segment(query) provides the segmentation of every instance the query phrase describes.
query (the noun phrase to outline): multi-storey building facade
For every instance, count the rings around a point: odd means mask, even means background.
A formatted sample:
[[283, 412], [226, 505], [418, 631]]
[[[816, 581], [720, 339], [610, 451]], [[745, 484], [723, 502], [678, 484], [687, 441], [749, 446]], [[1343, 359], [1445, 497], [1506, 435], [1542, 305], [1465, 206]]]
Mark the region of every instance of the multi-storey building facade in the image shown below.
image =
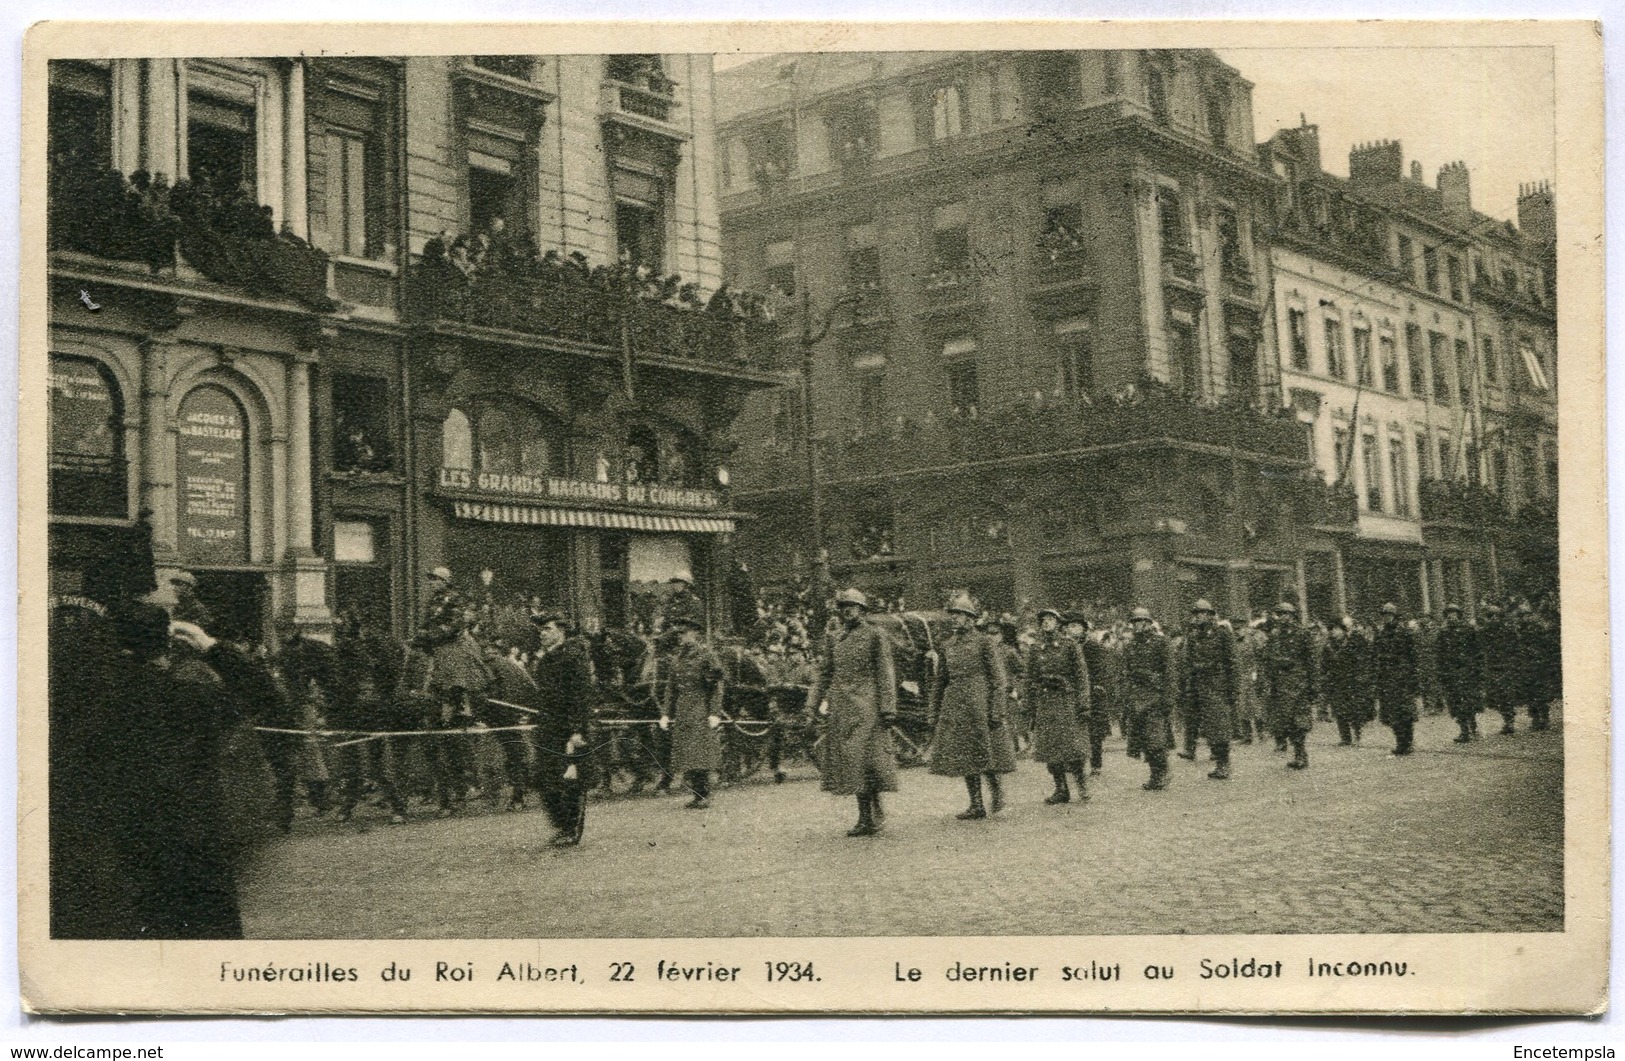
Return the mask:
[[1268, 310], [1267, 258], [1258, 233], [1278, 179], [1260, 162], [1251, 134], [1251, 85], [1208, 51], [775, 55], [719, 74], [725, 260], [740, 280], [779, 291], [786, 367], [810, 348], [812, 425], [828, 524], [809, 533], [805, 423], [793, 388], [748, 402], [737, 466], [740, 504], [758, 516], [748, 547], [766, 582], [812, 569], [821, 536], [835, 577], [927, 607], [947, 589], [966, 587], [995, 609], [1032, 601], [1147, 602], [1171, 614], [1199, 595], [1239, 612], [1301, 595], [1304, 520], [1322, 505], [1297, 426], [1279, 413], [1276, 342]]
[[[1269, 238], [1284, 401], [1295, 411], [1328, 488], [1328, 504], [1305, 558], [1308, 597], [1316, 614], [1370, 611], [1392, 599], [1413, 612], [1436, 611], [1452, 600], [1469, 607], [1486, 595], [1539, 590], [1530, 580], [1555, 573], [1555, 537], [1523, 500], [1519, 468], [1506, 459], [1514, 439], [1507, 417], [1509, 387], [1540, 388], [1552, 419], [1521, 419], [1521, 430], [1539, 436], [1537, 422], [1555, 426], [1555, 389], [1543, 366], [1555, 346], [1548, 290], [1526, 306], [1530, 283], [1543, 284], [1537, 241], [1471, 210], [1467, 170], [1458, 162], [1441, 168], [1436, 185], [1424, 184], [1417, 164], [1405, 175], [1401, 145], [1389, 140], [1352, 149], [1347, 180], [1322, 171], [1318, 129], [1308, 124], [1278, 132], [1261, 150], [1283, 181]], [[1489, 254], [1509, 254], [1515, 263], [1518, 321], [1509, 321], [1484, 286]], [[1507, 343], [1530, 351], [1527, 364], [1507, 362]]]
[[562, 605], [584, 622], [626, 620], [639, 594], [676, 573], [713, 578], [721, 541], [736, 527], [726, 488], [731, 422], [746, 391], [782, 378], [755, 360], [757, 326], [709, 296], [720, 281], [709, 57], [628, 55], [276, 59], [166, 59], [52, 63], [50, 109], [51, 566], [58, 590], [71, 590], [88, 556], [146, 515], [161, 575], [188, 568], [225, 629], [258, 638], [278, 619], [322, 629], [339, 610], [356, 610], [398, 630], [411, 624], [420, 571], [444, 563], [487, 598]]

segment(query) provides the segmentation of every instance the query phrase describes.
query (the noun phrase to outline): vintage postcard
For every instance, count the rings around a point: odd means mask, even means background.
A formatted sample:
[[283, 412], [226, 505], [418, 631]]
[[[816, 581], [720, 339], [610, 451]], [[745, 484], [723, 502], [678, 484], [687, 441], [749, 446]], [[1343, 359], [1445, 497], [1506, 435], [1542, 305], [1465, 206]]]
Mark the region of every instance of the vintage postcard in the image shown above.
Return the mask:
[[1602, 69], [1598, 26], [1575, 22], [1036, 22], [940, 24], [38, 24], [27, 37], [23, 158], [19, 884], [22, 1005], [38, 1013], [1598, 1013], [1605, 1004], [1609, 926], [1609, 717], [1603, 440]]

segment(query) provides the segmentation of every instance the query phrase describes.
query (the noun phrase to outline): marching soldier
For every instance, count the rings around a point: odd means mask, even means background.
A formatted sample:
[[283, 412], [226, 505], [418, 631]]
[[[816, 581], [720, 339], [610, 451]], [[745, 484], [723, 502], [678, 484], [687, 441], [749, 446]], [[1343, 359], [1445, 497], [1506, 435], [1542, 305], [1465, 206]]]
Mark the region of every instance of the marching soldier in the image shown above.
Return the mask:
[[881, 831], [884, 817], [879, 793], [897, 791], [897, 766], [889, 726], [897, 712], [897, 683], [891, 643], [884, 633], [866, 621], [867, 599], [859, 590], [847, 588], [836, 596], [840, 624], [826, 645], [818, 673], [808, 697], [808, 704], [827, 717], [825, 744], [824, 787], [837, 795], [856, 795], [860, 817], [848, 836], [872, 836]]
[[1381, 722], [1392, 729], [1397, 743], [1392, 754], [1401, 756], [1411, 754], [1417, 713], [1418, 677], [1416, 651], [1412, 635], [1399, 620], [1397, 606], [1390, 602], [1382, 605], [1382, 623], [1374, 637], [1371, 652], [1371, 674]]
[[1115, 666], [1111, 650], [1102, 641], [1089, 637], [1090, 622], [1081, 612], [1069, 611], [1062, 615], [1062, 635], [1080, 645], [1082, 649], [1090, 681], [1087, 709], [1090, 775], [1099, 775], [1102, 769], [1104, 740], [1110, 735], [1112, 713], [1115, 705], [1110, 689]]
[[1516, 624], [1506, 619], [1502, 607], [1488, 604], [1483, 610], [1484, 619], [1479, 634], [1483, 652], [1486, 706], [1500, 715], [1503, 721], [1502, 735], [1514, 735], [1516, 711], [1523, 692], [1519, 670], [1523, 666], [1524, 648], [1521, 632]]
[[1515, 618], [1523, 645], [1521, 674], [1522, 700], [1528, 704], [1532, 730], [1541, 731], [1549, 729], [1551, 703], [1562, 696], [1561, 629], [1553, 619], [1536, 613], [1526, 601], [1518, 606]]
[[683, 777], [693, 795], [685, 808], [698, 810], [710, 807], [710, 775], [722, 767], [721, 732], [724, 686], [722, 664], [704, 640], [704, 612], [686, 606], [681, 610], [667, 613], [667, 623], [677, 630], [678, 648], [672, 659], [662, 693], [660, 727], [672, 733], [671, 772]]
[[1436, 639], [1436, 653], [1440, 687], [1451, 717], [1456, 721], [1460, 732], [1453, 743], [1468, 743], [1478, 736], [1477, 715], [1482, 706], [1482, 692], [1481, 688], [1483, 656], [1478, 630], [1464, 620], [1461, 606], [1452, 602], [1444, 608], [1445, 622]]
[[1033, 759], [1045, 763], [1054, 782], [1054, 792], [1044, 800], [1048, 806], [1071, 802], [1067, 773], [1077, 776], [1079, 803], [1089, 800], [1083, 762], [1091, 693], [1090, 670], [1080, 644], [1060, 634], [1061, 613], [1049, 607], [1038, 611], [1039, 635], [1028, 651], [1025, 667], [1025, 702], [1031, 706], [1034, 722]]
[[590, 650], [583, 639], [567, 637], [564, 615], [546, 610], [530, 616], [537, 629], [540, 652], [534, 664], [536, 727], [532, 732], [536, 763], [536, 785], [545, 811], [555, 831], [549, 842], [556, 847], [573, 847], [581, 842], [585, 820], [585, 779], [579, 775], [584, 766], [594, 690], [594, 677]]
[[1180, 673], [1180, 699], [1187, 725], [1184, 750], [1180, 754], [1181, 758], [1194, 761], [1198, 734], [1206, 737], [1216, 766], [1208, 775], [1213, 780], [1226, 780], [1231, 777], [1230, 742], [1234, 730], [1238, 680], [1232, 634], [1215, 623], [1216, 612], [1209, 601], [1200, 598], [1192, 605], [1190, 622], [1183, 646]]
[[995, 754], [994, 744], [1005, 735], [993, 732], [1006, 728], [1007, 684], [999, 647], [992, 638], [974, 630], [977, 608], [968, 596], [960, 593], [946, 608], [954, 623], [953, 632], [941, 643], [931, 698], [931, 714], [934, 729], [930, 770], [935, 775], [964, 777], [970, 806], [956, 817], [961, 820], [980, 820], [989, 816], [983, 800], [983, 780], [986, 776], [994, 814], [1004, 807], [998, 773], [1013, 769], [1013, 752], [1007, 767]]
[[1285, 735], [1295, 755], [1287, 767], [1303, 771], [1309, 764], [1305, 740], [1313, 724], [1317, 684], [1315, 648], [1311, 632], [1298, 625], [1297, 606], [1284, 600], [1275, 607], [1269, 637], [1260, 656], [1266, 706], [1275, 733]]
[[1124, 696], [1129, 728], [1130, 745], [1141, 752], [1151, 768], [1150, 779], [1141, 787], [1152, 791], [1166, 789], [1168, 782], [1168, 750], [1174, 746], [1171, 716], [1176, 696], [1175, 667], [1166, 637], [1157, 630], [1148, 609], [1137, 606], [1130, 615], [1132, 634], [1123, 647]]
[[1372, 699], [1367, 642], [1353, 626], [1353, 620], [1346, 616], [1330, 628], [1323, 656], [1322, 673], [1326, 695], [1338, 729], [1340, 746], [1353, 746], [1360, 742], [1364, 725], [1370, 720]]

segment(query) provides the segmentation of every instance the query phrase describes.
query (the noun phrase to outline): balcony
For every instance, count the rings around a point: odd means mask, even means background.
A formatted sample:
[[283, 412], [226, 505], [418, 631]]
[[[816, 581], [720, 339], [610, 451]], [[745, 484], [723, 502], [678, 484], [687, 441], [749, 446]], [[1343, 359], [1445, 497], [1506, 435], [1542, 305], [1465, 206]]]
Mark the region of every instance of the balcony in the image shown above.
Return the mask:
[[1447, 523], [1478, 527], [1498, 525], [1507, 520], [1508, 513], [1501, 497], [1480, 485], [1458, 480], [1425, 480], [1420, 483], [1419, 495], [1421, 522], [1433, 524]]
[[1184, 247], [1164, 246], [1162, 259], [1165, 278], [1187, 285], [1199, 286], [1201, 282], [1201, 271], [1200, 264], [1196, 256], [1190, 249]]
[[144, 265], [153, 273], [184, 280], [194, 276], [238, 288], [255, 297], [296, 300], [312, 310], [329, 311], [335, 307], [328, 293], [328, 256], [296, 237], [276, 234], [269, 208], [236, 193], [217, 194], [205, 185], [182, 180], [172, 187], [160, 181], [149, 183], [143, 173], [134, 180], [115, 170], [88, 173], [62, 169], [50, 178], [48, 243], [51, 248]]
[[1250, 304], [1257, 299], [1257, 286], [1252, 268], [1246, 257], [1239, 254], [1227, 256], [1221, 261], [1221, 274], [1224, 284], [1225, 297]]
[[952, 268], [939, 268], [928, 274], [924, 281], [923, 290], [926, 312], [950, 312], [969, 307], [977, 303], [980, 297], [979, 282], [973, 270], [967, 266]]
[[485, 268], [471, 274], [432, 252], [409, 270], [407, 315], [420, 323], [461, 324], [619, 352], [625, 329], [634, 353], [740, 368], [771, 369], [775, 358], [776, 325], [756, 310], [757, 300], [742, 298], [730, 305], [715, 298], [704, 309], [695, 294], [687, 301], [669, 302], [646, 284], [641, 290], [618, 269], [589, 268], [584, 260], [548, 258]]
[[663, 78], [656, 80], [652, 78], [640, 83], [606, 80], [602, 87], [601, 103], [605, 120], [623, 122], [644, 130], [681, 140], [687, 140], [689, 135], [675, 124], [675, 113], [681, 105], [673, 94], [675, 83]]
[[1041, 245], [1034, 268], [1032, 281], [1034, 288], [1042, 292], [1090, 285], [1099, 281], [1090, 256], [1083, 247], [1045, 247]]
[[1473, 300], [1481, 300], [1544, 322], [1552, 322], [1555, 318], [1554, 310], [1542, 299], [1537, 297], [1515, 283], [1498, 282], [1484, 273], [1478, 273], [1471, 286]]
[[893, 319], [888, 295], [879, 280], [872, 279], [842, 285], [837, 294], [839, 299], [848, 303], [848, 312], [843, 315], [837, 314], [837, 328], [869, 328], [889, 324]]

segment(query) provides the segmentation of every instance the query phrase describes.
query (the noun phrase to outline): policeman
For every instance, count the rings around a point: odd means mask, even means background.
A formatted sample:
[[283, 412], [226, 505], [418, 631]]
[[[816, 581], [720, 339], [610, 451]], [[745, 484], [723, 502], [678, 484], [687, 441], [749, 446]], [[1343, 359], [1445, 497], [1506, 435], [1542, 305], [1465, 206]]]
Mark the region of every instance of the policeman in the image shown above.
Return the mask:
[[1453, 743], [1467, 743], [1478, 737], [1477, 716], [1482, 707], [1482, 688], [1483, 658], [1478, 630], [1464, 620], [1462, 608], [1453, 602], [1444, 606], [1445, 624], [1437, 635], [1436, 648], [1439, 683], [1451, 717], [1457, 722], [1459, 732]]
[[585, 820], [585, 779], [579, 775], [586, 762], [586, 737], [590, 727], [594, 685], [590, 648], [583, 639], [567, 637], [565, 615], [545, 610], [529, 617], [537, 628], [540, 652], [534, 663], [536, 727], [532, 732], [536, 763], [536, 785], [545, 811], [556, 832], [549, 842], [556, 847], [575, 847], [582, 838]]
[[835, 597], [840, 623], [824, 649], [819, 670], [808, 697], [809, 706], [827, 716], [825, 745], [824, 788], [837, 795], [856, 795], [860, 819], [847, 835], [860, 838], [880, 833], [884, 818], [879, 793], [897, 790], [897, 764], [889, 727], [897, 713], [897, 681], [891, 644], [885, 634], [866, 620], [867, 597], [856, 589], [845, 589]]
[[1368, 646], [1365, 638], [1355, 629], [1352, 618], [1346, 616], [1331, 626], [1323, 653], [1323, 679], [1332, 714], [1338, 729], [1340, 746], [1353, 746], [1360, 742], [1364, 725], [1370, 720], [1372, 700]]
[[1521, 631], [1516, 623], [1507, 620], [1502, 608], [1492, 604], [1483, 609], [1483, 624], [1479, 632], [1483, 651], [1486, 706], [1500, 715], [1503, 721], [1502, 735], [1514, 735], [1517, 706], [1522, 699], [1523, 688], [1518, 676], [1525, 653]]
[[1166, 637], [1157, 629], [1148, 609], [1136, 606], [1130, 617], [1132, 633], [1122, 650], [1125, 693], [1130, 745], [1142, 753], [1150, 767], [1150, 779], [1141, 787], [1153, 791], [1165, 789], [1168, 783], [1168, 749], [1174, 746], [1171, 717], [1177, 691], [1176, 670]]
[[1045, 763], [1054, 782], [1054, 791], [1044, 802], [1050, 806], [1071, 802], [1067, 773], [1076, 774], [1079, 802], [1089, 799], [1083, 765], [1087, 723], [1092, 694], [1089, 668], [1080, 644], [1059, 632], [1063, 615], [1052, 607], [1038, 611], [1039, 634], [1026, 653], [1024, 701], [1032, 708], [1034, 723], [1033, 759]]
[[1180, 758], [1194, 761], [1198, 734], [1206, 736], [1216, 766], [1208, 775], [1210, 779], [1226, 780], [1231, 777], [1230, 742], [1235, 725], [1238, 676], [1231, 633], [1215, 624], [1216, 611], [1207, 599], [1199, 599], [1192, 605], [1191, 618], [1182, 650], [1180, 697], [1182, 712], [1187, 721], [1185, 745]]
[[995, 813], [1004, 806], [997, 768], [1003, 765], [994, 758], [994, 729], [1004, 727], [1007, 708], [1007, 683], [999, 649], [992, 638], [973, 629], [978, 610], [967, 594], [958, 594], [945, 608], [955, 624], [952, 633], [941, 642], [930, 700], [930, 712], [934, 729], [930, 766], [931, 774], [963, 777], [970, 805], [956, 817], [961, 820], [981, 820], [989, 816], [983, 799], [983, 778], [987, 779]]
[[1416, 698], [1418, 694], [1418, 676], [1415, 644], [1411, 634], [1399, 620], [1398, 607], [1390, 601], [1382, 606], [1381, 624], [1374, 637], [1371, 652], [1371, 674], [1381, 722], [1391, 728], [1395, 736], [1396, 744], [1392, 754], [1400, 756], [1411, 754], [1416, 718]]
[[678, 645], [662, 690], [660, 727], [672, 733], [671, 772], [683, 777], [692, 794], [687, 809], [707, 809], [710, 805], [710, 775], [721, 768], [724, 674], [721, 663], [704, 639], [705, 614], [685, 607], [681, 610], [667, 612], [667, 623], [677, 631]]
[[1295, 756], [1287, 765], [1293, 769], [1304, 770], [1309, 764], [1305, 740], [1314, 722], [1314, 702], [1318, 694], [1318, 679], [1313, 638], [1309, 631], [1299, 625], [1297, 606], [1288, 601], [1282, 601], [1275, 607], [1268, 639], [1261, 652], [1261, 666], [1266, 707], [1276, 733], [1286, 735]]

